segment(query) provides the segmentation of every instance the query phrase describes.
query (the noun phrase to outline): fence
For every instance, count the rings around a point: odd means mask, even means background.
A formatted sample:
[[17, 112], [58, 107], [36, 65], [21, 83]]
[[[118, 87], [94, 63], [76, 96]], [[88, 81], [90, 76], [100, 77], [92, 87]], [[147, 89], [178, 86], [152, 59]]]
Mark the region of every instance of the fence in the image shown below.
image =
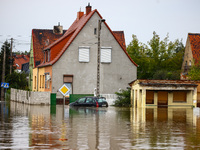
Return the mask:
[[15, 101], [28, 104], [34, 104], [38, 105], [42, 104], [46, 105], [50, 105], [50, 97], [51, 93], [49, 92], [41, 92], [27, 91], [16, 89], [11, 88], [11, 100], [14, 101]]

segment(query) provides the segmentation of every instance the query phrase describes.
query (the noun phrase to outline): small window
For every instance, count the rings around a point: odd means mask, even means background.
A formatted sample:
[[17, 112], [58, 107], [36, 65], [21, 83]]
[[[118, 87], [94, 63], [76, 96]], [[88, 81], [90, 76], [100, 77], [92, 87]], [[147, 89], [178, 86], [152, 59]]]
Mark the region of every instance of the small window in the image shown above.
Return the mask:
[[101, 48], [101, 63], [111, 63], [111, 48], [108, 48], [104, 47], [106, 48]]
[[189, 64], [190, 67], [192, 64], [190, 59]]
[[89, 47], [79, 47], [79, 62], [89, 62]]
[[97, 28], [94, 28], [94, 35], [98, 34], [97, 33]]

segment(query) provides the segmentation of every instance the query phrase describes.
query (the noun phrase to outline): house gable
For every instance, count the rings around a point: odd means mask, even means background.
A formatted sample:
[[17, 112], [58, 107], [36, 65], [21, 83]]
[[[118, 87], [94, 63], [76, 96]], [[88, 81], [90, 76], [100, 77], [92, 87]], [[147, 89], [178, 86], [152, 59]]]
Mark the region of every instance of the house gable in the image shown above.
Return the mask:
[[[79, 33], [87, 23], [94, 14], [97, 13], [99, 16], [101, 20], [102, 18], [102, 17], [96, 9], [84, 15], [81, 15], [81, 18], [77, 18], [64, 35], [59, 39], [44, 49], [45, 50], [50, 50], [51, 60], [44, 63], [39, 66], [40, 67], [51, 65], [52, 65], [60, 59], [60, 58], [70, 45]], [[113, 32], [109, 27], [105, 21], [104, 23], [114, 37], [129, 59], [136, 67], [138, 65], [131, 59], [126, 50], [125, 41], [123, 31], [115, 31]], [[66, 43], [63, 47], [63, 45], [66, 41]]]

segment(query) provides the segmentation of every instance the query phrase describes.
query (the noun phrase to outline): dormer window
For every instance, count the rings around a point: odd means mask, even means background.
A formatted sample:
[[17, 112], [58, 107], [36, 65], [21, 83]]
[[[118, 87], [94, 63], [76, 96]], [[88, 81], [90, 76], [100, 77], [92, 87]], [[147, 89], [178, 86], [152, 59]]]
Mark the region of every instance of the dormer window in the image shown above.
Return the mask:
[[45, 62], [49, 62], [50, 60], [50, 50], [48, 49], [49, 50], [45, 50], [44, 53], [44, 60]]
[[185, 66], [187, 66], [187, 60], [185, 63]]
[[190, 67], [192, 64], [190, 59], [189, 64]]

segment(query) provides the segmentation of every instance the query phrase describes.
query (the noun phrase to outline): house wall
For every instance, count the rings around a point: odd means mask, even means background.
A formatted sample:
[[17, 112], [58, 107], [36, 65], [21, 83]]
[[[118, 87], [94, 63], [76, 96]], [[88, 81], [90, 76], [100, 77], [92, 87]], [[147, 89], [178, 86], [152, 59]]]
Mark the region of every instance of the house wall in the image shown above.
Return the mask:
[[[52, 69], [53, 74], [52, 79], [52, 92], [57, 94], [58, 97], [62, 95], [57, 91], [63, 84], [63, 75], [73, 75], [73, 94], [93, 94], [96, 87], [97, 73], [97, 35], [94, 34], [94, 28], [98, 28], [98, 21], [100, 18], [96, 12], [92, 17], [87, 23], [75, 39], [61, 57], [53, 66]], [[105, 26], [102, 22], [101, 37], [101, 47], [112, 47], [112, 62], [108, 64], [100, 64], [100, 94], [113, 94], [121, 88], [125, 90], [131, 80], [136, 79], [137, 73], [136, 75], [137, 70], [136, 66], [132, 63], [117, 42], [109, 30]], [[90, 58], [89, 62], [85, 63], [79, 63], [79, 46], [90, 46]]]
[[33, 39], [31, 36], [31, 45], [30, 54], [29, 67], [30, 72], [29, 73], [29, 80], [28, 85], [30, 90], [32, 90], [32, 85], [33, 87], [32, 83], [33, 85], [33, 73], [34, 61], [33, 57], [34, 59], [33, 54]]
[[[190, 40], [188, 36], [186, 43], [185, 51], [184, 55], [184, 59], [182, 65], [182, 72], [184, 72], [186, 66], [188, 71], [189, 68], [188, 67], [192, 67], [191, 66], [194, 62], [193, 58], [192, 51], [190, 43]], [[187, 62], [187, 66], [186, 65], [186, 60]]]

